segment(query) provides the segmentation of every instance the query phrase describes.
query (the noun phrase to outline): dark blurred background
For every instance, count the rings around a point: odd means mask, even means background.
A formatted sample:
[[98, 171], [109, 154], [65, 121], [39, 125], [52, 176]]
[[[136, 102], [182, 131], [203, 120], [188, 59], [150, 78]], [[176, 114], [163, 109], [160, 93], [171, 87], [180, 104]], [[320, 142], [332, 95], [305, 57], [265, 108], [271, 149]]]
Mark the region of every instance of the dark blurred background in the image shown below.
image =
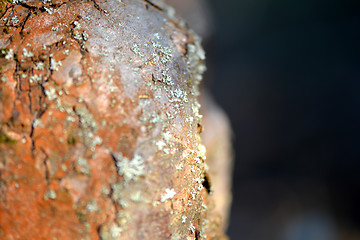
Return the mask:
[[321, 0], [210, 0], [213, 19], [210, 24], [214, 34], [205, 43], [209, 61], [208, 84], [217, 101], [227, 113], [232, 123], [236, 156], [233, 185], [233, 201], [230, 226], [228, 232], [232, 240], [360, 240], [360, 49], [360, 0], [331, 1]]

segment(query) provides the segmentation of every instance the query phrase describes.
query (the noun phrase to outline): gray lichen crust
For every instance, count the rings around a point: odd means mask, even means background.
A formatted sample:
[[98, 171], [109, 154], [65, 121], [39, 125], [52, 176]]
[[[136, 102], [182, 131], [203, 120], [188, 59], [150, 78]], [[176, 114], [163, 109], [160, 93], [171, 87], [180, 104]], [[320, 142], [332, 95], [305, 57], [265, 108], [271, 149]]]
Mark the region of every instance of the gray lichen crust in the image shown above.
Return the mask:
[[[0, 115], [1, 129], [16, 138], [25, 140], [16, 142], [30, 158], [40, 183], [44, 204], [52, 204], [69, 199], [76, 218], [81, 225], [75, 235], [82, 239], [97, 237], [104, 240], [119, 239], [220, 239], [222, 233], [218, 231], [219, 222], [213, 210], [211, 197], [203, 186], [206, 168], [205, 148], [201, 143], [198, 127], [200, 123], [199, 85], [205, 68], [203, 63], [205, 56], [198, 37], [164, 5], [159, 6], [149, 1], [141, 0], [57, 1], [53, 0], [35, 1], [18, 0], [9, 5], [0, 21], [6, 22], [9, 33], [0, 40], [5, 70], [1, 72], [0, 90], [12, 93], [20, 105], [8, 105], [12, 112], [18, 107], [18, 124], [11, 115]], [[65, 229], [60, 233], [51, 228], [48, 236], [69, 239]], [[5, 157], [1, 167], [11, 176], [10, 158]], [[21, 158], [16, 151], [8, 153], [18, 162]], [[34, 201], [32, 206], [42, 213], [42, 205]], [[60, 210], [55, 208], [54, 219], [61, 218]], [[9, 236], [13, 234], [9, 228], [3, 232]], [[25, 100], [30, 102], [30, 110], [26, 108]], [[23, 127], [21, 131], [15, 128], [21, 123]], [[24, 236], [30, 233], [16, 233]], [[21, 28], [16, 26], [20, 20]], [[34, 221], [34, 228], [38, 222]]]

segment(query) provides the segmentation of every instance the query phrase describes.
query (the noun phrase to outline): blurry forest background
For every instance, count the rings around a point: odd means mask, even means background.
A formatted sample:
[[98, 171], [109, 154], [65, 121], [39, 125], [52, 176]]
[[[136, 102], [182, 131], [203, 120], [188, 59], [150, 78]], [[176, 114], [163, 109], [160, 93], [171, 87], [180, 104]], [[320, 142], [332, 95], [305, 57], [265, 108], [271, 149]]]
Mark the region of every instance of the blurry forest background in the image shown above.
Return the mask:
[[210, 7], [214, 18], [209, 22], [214, 34], [204, 43], [207, 50], [208, 62], [207, 84], [218, 102], [229, 115], [233, 127], [236, 156], [233, 185], [233, 204], [231, 214], [231, 222], [228, 232], [232, 240], [360, 240], [360, 53], [360, 1], [356, 0], [292, 0], [210, 0]]

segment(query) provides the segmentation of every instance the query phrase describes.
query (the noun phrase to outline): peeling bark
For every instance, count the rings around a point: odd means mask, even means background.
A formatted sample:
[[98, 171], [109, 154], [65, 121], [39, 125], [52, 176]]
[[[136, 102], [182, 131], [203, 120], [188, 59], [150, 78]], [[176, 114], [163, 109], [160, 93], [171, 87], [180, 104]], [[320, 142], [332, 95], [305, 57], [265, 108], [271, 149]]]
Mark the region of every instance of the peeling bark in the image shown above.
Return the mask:
[[202, 78], [204, 54], [197, 36], [163, 6], [158, 6], [150, 1], [135, 0], [131, 1], [71, 1], [61, 0], [39, 1], [0, 1], [0, 72], [0, 237], [6, 239], [103, 239], [224, 239], [220, 217], [214, 206], [206, 173], [206, 161], [205, 148], [201, 142], [199, 127], [201, 121], [198, 86]]

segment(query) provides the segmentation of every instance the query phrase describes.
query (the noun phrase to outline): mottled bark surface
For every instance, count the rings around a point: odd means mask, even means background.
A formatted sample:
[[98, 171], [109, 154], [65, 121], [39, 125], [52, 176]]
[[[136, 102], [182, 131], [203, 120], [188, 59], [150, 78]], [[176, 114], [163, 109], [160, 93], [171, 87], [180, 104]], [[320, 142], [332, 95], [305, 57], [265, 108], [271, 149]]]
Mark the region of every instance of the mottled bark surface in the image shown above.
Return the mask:
[[[221, 214], [222, 220], [222, 226], [225, 232], [227, 228], [232, 197], [231, 190], [231, 186], [233, 163], [232, 134], [231, 125], [226, 114], [216, 103], [213, 97], [206, 89], [211, 81], [215, 81], [211, 71], [207, 72], [202, 83], [200, 99], [201, 107], [200, 112], [203, 116], [202, 123], [204, 129], [201, 135], [202, 140], [207, 150], [206, 155], [206, 162], [209, 167], [208, 175], [211, 180], [211, 186], [214, 193], [213, 198], [215, 202], [216, 210]], [[165, 2], [175, 8], [178, 15], [180, 15], [195, 32], [200, 35], [208, 50], [213, 50], [211, 45], [214, 27], [213, 26], [213, 20], [209, 5], [209, 1], [205, 0], [165, 0]], [[214, 59], [207, 58], [207, 64], [210, 68], [215, 67]]]
[[89, 1], [46, 0], [42, 1], [0, 1], [0, 65], [1, 69], [0, 90], [0, 239], [222, 239], [221, 220], [215, 208], [208, 186], [205, 147], [201, 144], [199, 104], [197, 98], [199, 94], [198, 86], [204, 69], [204, 55], [197, 36], [187, 29], [181, 21], [168, 12], [166, 8], [144, 0], [121, 1], [117, 0]]

